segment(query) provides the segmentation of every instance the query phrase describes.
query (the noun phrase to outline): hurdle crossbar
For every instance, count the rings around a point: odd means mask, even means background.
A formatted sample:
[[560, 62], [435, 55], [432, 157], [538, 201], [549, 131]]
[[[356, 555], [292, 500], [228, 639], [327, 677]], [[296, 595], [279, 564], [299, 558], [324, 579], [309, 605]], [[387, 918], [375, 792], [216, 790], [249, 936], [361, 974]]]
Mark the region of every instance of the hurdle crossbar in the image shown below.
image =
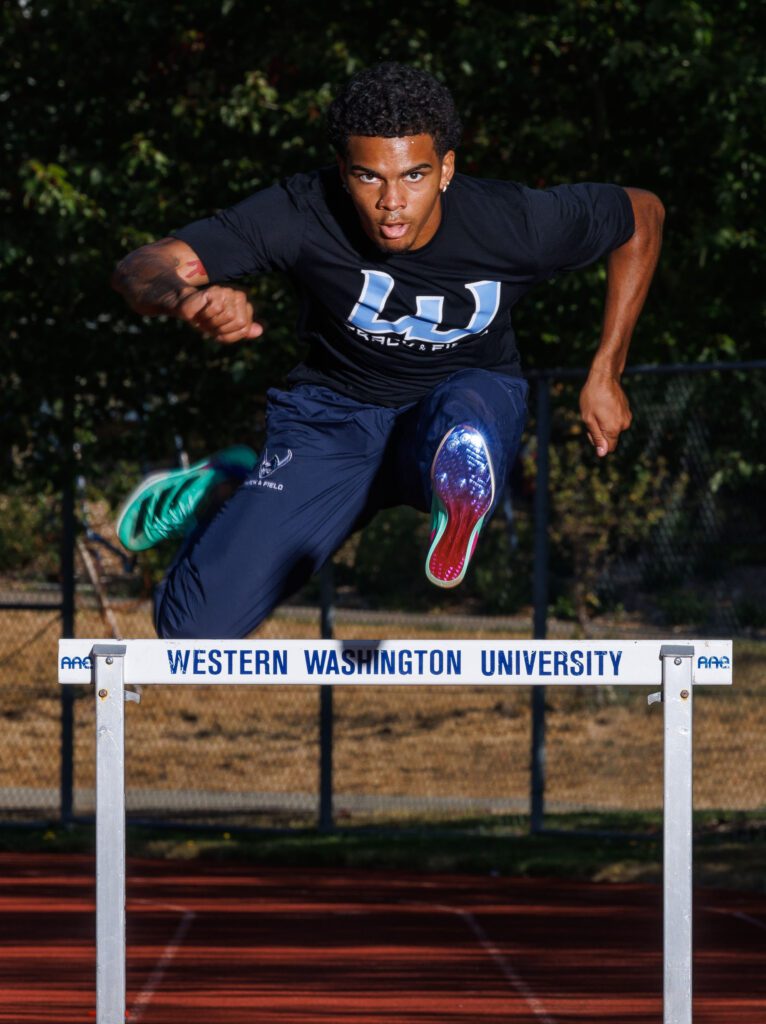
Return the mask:
[[97, 1024], [124, 1024], [126, 1008], [125, 885], [125, 792], [124, 703], [140, 697], [125, 685], [205, 684], [290, 685], [489, 685], [493, 686], [554, 685], [606, 686], [625, 685], [657, 687], [648, 702], [662, 702], [664, 714], [663, 1024], [692, 1024], [692, 717], [694, 685], [732, 683], [732, 642], [720, 640], [554, 641], [417, 640], [341, 641], [126, 640], [121, 642], [86, 639], [59, 641], [59, 680], [61, 684], [94, 683], [96, 710], [96, 891], [97, 935], [96, 976]]

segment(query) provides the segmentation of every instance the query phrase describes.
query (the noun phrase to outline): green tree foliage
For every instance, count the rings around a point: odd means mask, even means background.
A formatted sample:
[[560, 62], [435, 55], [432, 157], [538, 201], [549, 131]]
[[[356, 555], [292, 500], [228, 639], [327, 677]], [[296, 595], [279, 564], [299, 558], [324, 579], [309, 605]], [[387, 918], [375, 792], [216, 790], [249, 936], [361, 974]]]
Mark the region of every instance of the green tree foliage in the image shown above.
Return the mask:
[[[3, 427], [25, 469], [51, 460], [66, 395], [72, 395], [79, 434], [105, 457], [119, 451], [148, 459], [167, 451], [177, 430], [203, 445], [254, 433], [265, 387], [280, 380], [298, 354], [292, 326], [293, 295], [286, 281], [269, 279], [253, 285], [270, 329], [264, 342], [217, 350], [174, 324], [144, 324], [123, 309], [108, 287], [110, 268], [125, 251], [299, 169], [331, 160], [322, 132], [321, 114], [335, 86], [360, 66], [381, 58], [408, 60], [429, 68], [450, 83], [465, 114], [466, 136], [460, 164], [471, 173], [514, 178], [537, 186], [570, 180], [609, 180], [655, 189], [669, 208], [663, 265], [634, 352], [640, 361], [754, 356], [762, 333], [763, 209], [764, 7], [761, 3], [563, 0], [546, 6], [424, 0], [419, 5], [344, 1], [333, 6], [202, 0], [186, 5], [117, 0], [28, 0], [2, 7], [0, 101], [5, 126], [2, 159], [2, 343]], [[599, 326], [601, 268], [541, 289], [520, 308], [518, 321], [528, 366], [587, 362]]]

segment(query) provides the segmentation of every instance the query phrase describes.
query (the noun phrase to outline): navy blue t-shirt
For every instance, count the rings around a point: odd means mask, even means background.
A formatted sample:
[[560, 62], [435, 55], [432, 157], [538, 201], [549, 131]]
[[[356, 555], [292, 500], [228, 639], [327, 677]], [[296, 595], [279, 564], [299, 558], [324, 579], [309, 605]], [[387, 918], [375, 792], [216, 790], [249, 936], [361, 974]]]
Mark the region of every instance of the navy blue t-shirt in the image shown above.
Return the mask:
[[433, 238], [422, 248], [399, 254], [382, 253], [365, 235], [335, 166], [294, 177], [258, 192], [233, 207], [175, 232], [199, 256], [212, 283], [228, 282], [249, 274], [283, 270], [297, 283], [301, 296], [300, 337], [308, 342], [308, 357], [290, 373], [290, 383], [318, 383], [365, 403], [396, 407], [416, 401], [457, 370], [476, 366], [514, 377], [521, 373], [511, 316], [512, 307], [535, 283], [594, 262], [629, 239], [635, 228], [629, 195], [617, 185], [586, 183], [534, 190], [517, 183], [480, 179], [458, 174], [442, 197], [442, 220]]

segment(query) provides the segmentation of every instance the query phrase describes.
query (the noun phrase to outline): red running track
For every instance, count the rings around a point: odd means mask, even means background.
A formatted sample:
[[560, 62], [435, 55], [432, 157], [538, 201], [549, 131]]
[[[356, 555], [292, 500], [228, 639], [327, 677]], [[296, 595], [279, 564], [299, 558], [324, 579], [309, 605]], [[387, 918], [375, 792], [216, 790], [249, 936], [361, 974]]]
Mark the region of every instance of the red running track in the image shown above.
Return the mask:
[[[128, 1021], [157, 1024], [502, 1024], [658, 1024], [661, 1020], [661, 897], [658, 887], [320, 869], [265, 869], [237, 865], [131, 860], [128, 883]], [[88, 1024], [95, 1019], [93, 859], [79, 855], [0, 855], [0, 1021], [18, 1024]], [[695, 896], [695, 1024], [765, 1024], [766, 1013], [766, 896], [701, 890]]]

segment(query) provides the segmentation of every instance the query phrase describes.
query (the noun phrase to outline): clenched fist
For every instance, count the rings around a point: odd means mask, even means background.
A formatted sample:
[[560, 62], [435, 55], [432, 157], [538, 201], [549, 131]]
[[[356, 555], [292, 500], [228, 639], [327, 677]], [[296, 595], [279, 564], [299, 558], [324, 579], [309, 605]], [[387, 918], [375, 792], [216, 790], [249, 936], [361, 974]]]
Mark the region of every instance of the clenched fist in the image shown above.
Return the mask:
[[220, 286], [212, 286], [207, 288], [197, 290], [180, 300], [174, 312], [175, 316], [187, 323], [200, 333], [224, 344], [228, 344], [247, 338], [252, 339], [260, 337], [264, 331], [263, 326], [254, 320], [254, 310], [245, 293], [237, 289]]
[[580, 411], [590, 441], [599, 457], [603, 457], [616, 449], [620, 434], [630, 426], [632, 417], [628, 400], [620, 384], [615, 378], [590, 375], [580, 395]]

